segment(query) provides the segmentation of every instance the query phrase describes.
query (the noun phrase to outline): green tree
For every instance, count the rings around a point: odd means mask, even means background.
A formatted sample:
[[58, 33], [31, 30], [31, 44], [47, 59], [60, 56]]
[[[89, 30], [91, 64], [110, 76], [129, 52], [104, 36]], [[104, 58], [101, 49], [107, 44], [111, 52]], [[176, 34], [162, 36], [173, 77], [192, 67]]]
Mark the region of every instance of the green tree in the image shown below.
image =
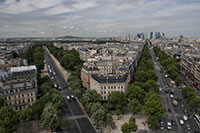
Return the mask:
[[137, 99], [133, 99], [129, 102], [128, 106], [132, 113], [134, 113], [134, 114], [141, 111], [142, 107], [142, 106], [138, 100]]
[[31, 120], [32, 118], [31, 114], [32, 116], [32, 110], [29, 108], [27, 108], [18, 112], [17, 113], [18, 118], [20, 121], [21, 122], [26, 122]]
[[116, 109], [115, 113], [117, 116], [121, 115], [121, 110], [120, 109]]
[[149, 126], [150, 124], [150, 127], [154, 127], [158, 125], [159, 124], [158, 117], [156, 116], [152, 115], [148, 117], [147, 122]]
[[150, 116], [155, 116], [159, 117], [164, 113], [162, 107], [161, 100], [159, 99], [161, 99], [159, 95], [153, 92], [152, 92], [148, 94], [145, 99], [144, 111], [145, 115]]
[[138, 126], [136, 124], [135, 118], [131, 117], [129, 120], [129, 124], [128, 122], [129, 126], [129, 130], [132, 131], [136, 132], [138, 130]]
[[121, 131], [124, 133], [131, 133], [131, 131], [129, 129], [129, 124], [127, 122], [125, 123], [121, 126]]
[[130, 85], [128, 89], [128, 97], [130, 100], [135, 99], [139, 100], [141, 103], [143, 101], [144, 95], [144, 90], [142, 89], [138, 86], [134, 85]]
[[42, 115], [41, 117], [43, 125], [46, 129], [50, 129], [53, 130], [59, 128], [61, 124], [61, 119], [58, 112], [51, 102], [49, 102], [45, 105], [45, 109], [44, 107]]
[[200, 98], [196, 98], [196, 97], [190, 100], [190, 105], [194, 108], [199, 108], [200, 106]]
[[1, 96], [0, 99], [0, 110], [2, 106], [3, 108], [4, 104], [4, 100]]
[[12, 132], [16, 130], [19, 123], [18, 124], [18, 120], [16, 114], [12, 109], [13, 108], [7, 107], [2, 107], [0, 110], [0, 132], [3, 133], [7, 133]]
[[176, 84], [179, 85], [182, 83], [182, 79], [179, 77], [178, 76], [175, 80]]
[[189, 101], [194, 98], [196, 97], [195, 93], [193, 88], [189, 87], [186, 87], [182, 89], [182, 93]]
[[156, 74], [153, 70], [149, 69], [146, 73], [149, 81], [150, 80], [158, 81], [158, 78]]
[[92, 114], [92, 118], [93, 118], [97, 125], [97, 127], [102, 127], [105, 123], [104, 122], [106, 114], [105, 109], [103, 107], [99, 108], [98, 110], [95, 110], [97, 111]]
[[85, 106], [89, 104], [90, 103], [95, 103], [100, 101], [101, 99], [101, 95], [99, 94], [94, 90], [90, 90], [86, 91], [83, 95], [81, 99], [81, 103]]
[[118, 106], [120, 109], [124, 109], [122, 108], [125, 107], [127, 103], [126, 97], [124, 93], [123, 92], [115, 91], [113, 92], [112, 93], [108, 95], [108, 102], [112, 104], [116, 107]]
[[141, 70], [139, 71], [137, 71], [135, 75], [135, 80], [141, 82], [146, 82], [147, 78], [146, 72]]
[[156, 81], [152, 80], [150, 80], [146, 81], [143, 85], [143, 89], [146, 91], [150, 91], [149, 90], [156, 92], [158, 92], [159, 91], [158, 86]]

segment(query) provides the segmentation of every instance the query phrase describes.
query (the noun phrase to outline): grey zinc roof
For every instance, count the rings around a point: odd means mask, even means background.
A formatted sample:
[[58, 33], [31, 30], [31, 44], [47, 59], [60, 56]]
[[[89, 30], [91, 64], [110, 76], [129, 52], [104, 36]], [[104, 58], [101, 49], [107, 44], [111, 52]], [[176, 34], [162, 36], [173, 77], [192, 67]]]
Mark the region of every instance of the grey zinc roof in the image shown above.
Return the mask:
[[120, 76], [113, 76], [115, 75], [111, 76], [106, 76], [95, 74], [93, 74], [92, 77], [94, 79], [98, 82], [101, 83], [121, 83], [125, 82], [127, 78], [127, 74]]

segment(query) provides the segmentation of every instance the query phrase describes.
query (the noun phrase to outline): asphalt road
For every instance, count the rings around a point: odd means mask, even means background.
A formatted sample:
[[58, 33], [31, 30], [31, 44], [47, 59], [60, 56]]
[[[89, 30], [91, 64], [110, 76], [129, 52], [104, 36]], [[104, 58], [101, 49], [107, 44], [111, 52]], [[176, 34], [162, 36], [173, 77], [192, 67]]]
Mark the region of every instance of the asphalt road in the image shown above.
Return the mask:
[[[52, 73], [51, 73], [48, 71], [51, 77], [53, 77], [54, 82], [60, 86], [61, 87], [61, 91], [60, 92], [63, 97], [64, 102], [63, 113], [64, 119], [67, 119], [67, 120], [66, 125], [64, 122], [65, 127], [64, 125], [64, 132], [69, 133], [96, 133], [96, 131], [94, 127], [91, 123], [88, 118], [84, 113], [78, 102], [77, 103], [76, 99], [72, 100], [67, 100], [66, 96], [73, 95], [73, 93], [69, 90], [68, 86], [61, 73], [58, 69], [54, 62], [51, 58], [46, 49], [45, 50], [45, 60], [46, 62], [55, 73], [55, 75]], [[67, 118], [72, 118], [70, 119]]]
[[[155, 68], [155, 71], [159, 79], [158, 81], [159, 85], [159, 88], [161, 88], [161, 91], [158, 93], [160, 94], [163, 108], [166, 112], [163, 114], [162, 118], [164, 121], [164, 129], [160, 129], [160, 127], [156, 128], [156, 132], [161, 133], [194, 133], [195, 131], [199, 131], [200, 133], [200, 129], [195, 122], [193, 118], [193, 116], [194, 114], [192, 109], [186, 101], [181, 92], [181, 89], [178, 89], [174, 86], [171, 83], [172, 80], [170, 78], [166, 78], [165, 76], [165, 72], [159, 62], [156, 62], [156, 58], [155, 53], [154, 53], [152, 48], [150, 48], [150, 53], [151, 53]], [[171, 120], [174, 120], [176, 124], [174, 125], [172, 125], [172, 129], [171, 130], [167, 129], [167, 122], [171, 122]], [[184, 120], [184, 125], [180, 125], [179, 122], [182, 118], [183, 121], [183, 116], [187, 116], [189, 120], [185, 121]], [[179, 98], [178, 105], [176, 106], [173, 105], [172, 100], [178, 98]], [[186, 128], [186, 124], [188, 124], [192, 127], [191, 128], [190, 130]], [[169, 96], [172, 94], [168, 93], [171, 92], [174, 91], [173, 98]], [[184, 105], [184, 107], [181, 107], [181, 105]], [[184, 112], [185, 109], [188, 112]]]

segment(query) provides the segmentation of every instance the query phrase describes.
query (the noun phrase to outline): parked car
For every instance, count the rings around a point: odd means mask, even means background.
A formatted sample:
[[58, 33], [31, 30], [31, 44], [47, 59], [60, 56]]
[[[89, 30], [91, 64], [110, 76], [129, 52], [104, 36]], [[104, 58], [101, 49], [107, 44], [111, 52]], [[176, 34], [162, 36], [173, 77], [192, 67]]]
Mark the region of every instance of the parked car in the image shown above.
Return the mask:
[[181, 104], [181, 107], [184, 108], [184, 104]]
[[183, 125], [185, 123], [183, 122], [185, 121], [181, 120], [179, 121], [180, 125]]
[[191, 128], [192, 127], [188, 124], [186, 124], [186, 129], [190, 130]]
[[187, 116], [183, 116], [183, 120], [186, 121], [188, 120], [188, 117]]
[[171, 120], [172, 125], [176, 125], [176, 124], [175, 120]]
[[160, 129], [164, 129], [164, 124], [162, 123], [160, 123]]
[[172, 125], [171, 122], [167, 122], [167, 129], [171, 130], [172, 129]]

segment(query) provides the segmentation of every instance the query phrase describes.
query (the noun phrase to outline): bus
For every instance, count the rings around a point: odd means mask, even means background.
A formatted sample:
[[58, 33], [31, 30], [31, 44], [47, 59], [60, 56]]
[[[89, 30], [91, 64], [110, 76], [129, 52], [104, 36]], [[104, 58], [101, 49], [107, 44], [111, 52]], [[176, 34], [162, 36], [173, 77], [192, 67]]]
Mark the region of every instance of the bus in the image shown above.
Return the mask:
[[194, 115], [194, 119], [200, 129], [200, 116], [196, 114]]

